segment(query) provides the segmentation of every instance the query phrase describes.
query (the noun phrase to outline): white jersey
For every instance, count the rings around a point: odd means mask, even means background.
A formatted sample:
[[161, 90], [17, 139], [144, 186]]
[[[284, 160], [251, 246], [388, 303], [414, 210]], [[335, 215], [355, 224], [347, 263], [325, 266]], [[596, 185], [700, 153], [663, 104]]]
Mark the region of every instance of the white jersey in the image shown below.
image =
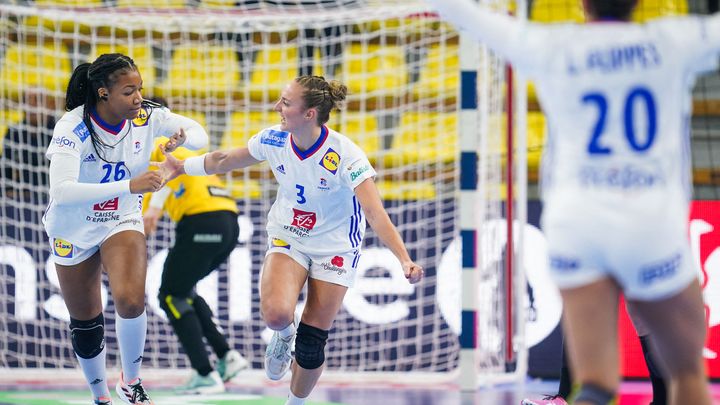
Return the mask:
[[376, 175], [364, 152], [345, 136], [323, 126], [320, 138], [312, 147], [305, 151], [300, 151], [295, 145], [289, 132], [281, 131], [277, 125], [261, 131], [249, 140], [248, 147], [251, 155], [258, 160], [267, 160], [279, 184], [277, 197], [268, 215], [267, 230], [269, 234], [281, 236], [302, 247], [306, 254], [331, 254], [360, 248], [366, 226], [364, 216], [358, 200], [354, 194], [354, 188], [365, 180]]
[[612, 206], [634, 204], [638, 209], [647, 210], [648, 205], [687, 209], [691, 188], [689, 125], [691, 109], [691, 89], [697, 74], [713, 67], [720, 47], [720, 17], [674, 17], [641, 24], [610, 22], [547, 25], [522, 22], [511, 17], [490, 12], [464, 0], [430, 0], [443, 15], [500, 54], [535, 82], [542, 107], [548, 119], [548, 135], [542, 163], [542, 184], [545, 203], [566, 205], [593, 204]]
[[[531, 27], [527, 35], [544, 44], [542, 52], [536, 51], [534, 61], [523, 57], [517, 68], [525, 69], [536, 82], [540, 101], [548, 118], [549, 134], [543, 160], [542, 177], [543, 195], [547, 205], [556, 202], [562, 205], [588, 201], [607, 206], [628, 205], [644, 210], [662, 201], [661, 208], [686, 212], [691, 194], [691, 173], [689, 139], [689, 125], [692, 105], [691, 91], [697, 73], [708, 68], [719, 48], [718, 37], [711, 45], [706, 30], [706, 19], [696, 18], [658, 20], [645, 24], [599, 23], [582, 26]], [[566, 45], [569, 37], [571, 46]]]
[[429, 0], [446, 17], [500, 54], [535, 81], [542, 107], [547, 116], [549, 128], [542, 164], [543, 208], [542, 228], [547, 238], [551, 274], [560, 288], [576, 288], [609, 276], [619, 282], [627, 298], [654, 301], [674, 295], [698, 277], [687, 239], [687, 223], [691, 185], [689, 130], [692, 103], [691, 89], [697, 74], [714, 67], [720, 47], [720, 17], [674, 17], [641, 24], [614, 22], [596, 22], [584, 25], [569, 24], [545, 25], [527, 23], [480, 8], [470, 0]]
[[[138, 118], [124, 121], [114, 128], [92, 113], [91, 118], [94, 130], [105, 143], [114, 147], [100, 149], [99, 154], [93, 146], [89, 130], [82, 119], [84, 106], [80, 106], [64, 114], [55, 127], [52, 140], [45, 155], [51, 160], [57, 155], [71, 156], [79, 162], [79, 175], [76, 182], [99, 184], [127, 181], [147, 171], [155, 137], [172, 135], [181, 127], [185, 128], [190, 120], [170, 112], [167, 108], [143, 107]], [[99, 245], [113, 229], [125, 221], [136, 221], [140, 219], [142, 195], [129, 193], [129, 187], [125, 191], [97, 200], [90, 199], [71, 204], [61, 204], [51, 198], [42, 221], [50, 238], [62, 239], [81, 248], [88, 248]], [[189, 134], [185, 145], [198, 148], [208, 141]]]

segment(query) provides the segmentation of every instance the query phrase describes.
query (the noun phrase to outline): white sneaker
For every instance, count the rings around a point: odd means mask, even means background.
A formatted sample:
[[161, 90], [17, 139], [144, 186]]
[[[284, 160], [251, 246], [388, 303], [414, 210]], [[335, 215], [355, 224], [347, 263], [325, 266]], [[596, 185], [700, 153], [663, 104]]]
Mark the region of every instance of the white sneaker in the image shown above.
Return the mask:
[[127, 384], [124, 381], [123, 375], [121, 374], [120, 378], [116, 385], [116, 392], [119, 397], [124, 403], [136, 405], [154, 405], [153, 401], [152, 401], [142, 385], [142, 381], [139, 377]]
[[211, 394], [216, 394], [225, 392], [225, 387], [219, 373], [217, 371], [213, 371], [206, 376], [202, 376], [197, 373], [197, 371], [193, 370], [191, 377], [185, 385], [178, 388], [176, 392], [180, 394], [190, 395]]
[[294, 342], [295, 334], [285, 339], [282, 339], [277, 331], [275, 331], [266, 349], [264, 366], [266, 374], [271, 380], [279, 380], [286, 374], [290, 367], [292, 361], [291, 348]]
[[227, 382], [236, 376], [241, 371], [249, 367], [249, 363], [237, 350], [231, 350], [226, 353], [224, 357], [218, 360], [215, 367], [223, 382]]

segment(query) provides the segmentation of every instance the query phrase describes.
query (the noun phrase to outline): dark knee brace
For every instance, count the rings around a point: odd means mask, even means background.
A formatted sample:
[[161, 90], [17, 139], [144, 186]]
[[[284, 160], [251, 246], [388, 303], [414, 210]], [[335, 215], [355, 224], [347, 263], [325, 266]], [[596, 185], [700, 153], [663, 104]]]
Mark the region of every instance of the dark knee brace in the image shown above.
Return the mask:
[[182, 318], [186, 313], [194, 312], [193, 303], [193, 297], [179, 296], [175, 296], [161, 292], [157, 295], [160, 302], [160, 307], [164, 310], [170, 321]]
[[297, 331], [295, 343], [295, 360], [299, 366], [305, 369], [316, 369], [324, 364], [325, 358], [324, 350], [328, 337], [328, 331], [317, 328], [300, 322]]
[[582, 384], [576, 397], [574, 398], [574, 402], [589, 402], [598, 405], [614, 405], [616, 404], [614, 392], [610, 392], [593, 384]]
[[104, 334], [104, 317], [102, 313], [91, 320], [83, 321], [71, 318], [70, 323], [71, 338], [73, 349], [78, 356], [85, 359], [90, 359], [96, 357], [103, 349], [105, 345]]

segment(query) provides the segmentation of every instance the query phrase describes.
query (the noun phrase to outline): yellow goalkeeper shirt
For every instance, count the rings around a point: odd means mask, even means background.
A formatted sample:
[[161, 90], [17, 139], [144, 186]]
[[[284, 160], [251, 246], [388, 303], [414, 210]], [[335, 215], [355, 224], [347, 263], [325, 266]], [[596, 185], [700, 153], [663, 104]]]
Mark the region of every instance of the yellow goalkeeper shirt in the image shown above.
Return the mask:
[[[184, 216], [217, 211], [227, 211], [238, 212], [237, 205], [219, 177], [215, 175], [203, 176], [195, 176], [181, 175], [165, 184], [171, 191], [164, 204], [163, 208], [174, 222], [178, 222]], [[160, 162], [166, 160], [158, 147], [160, 143], [167, 142], [167, 138], [158, 138], [155, 142], [155, 146], [150, 160]], [[185, 159], [197, 155], [197, 153], [181, 147], [172, 153], [177, 159]], [[144, 196], [143, 203], [143, 213], [148, 208], [151, 195], [149, 193]]]

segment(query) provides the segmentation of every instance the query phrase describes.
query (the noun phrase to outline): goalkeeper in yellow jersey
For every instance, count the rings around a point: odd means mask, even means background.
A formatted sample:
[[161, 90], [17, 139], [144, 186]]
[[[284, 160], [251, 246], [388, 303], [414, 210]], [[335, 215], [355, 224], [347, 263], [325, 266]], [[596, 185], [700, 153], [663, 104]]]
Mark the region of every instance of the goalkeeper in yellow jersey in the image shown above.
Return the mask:
[[[248, 366], [248, 361], [229, 346], [225, 337], [214, 323], [212, 311], [204, 300], [195, 290], [196, 284], [226, 260], [235, 247], [239, 233], [237, 205], [217, 176], [193, 176], [182, 175], [167, 183], [163, 188], [144, 199], [147, 203], [143, 215], [146, 236], [153, 233], [165, 209], [171, 220], [177, 223], [175, 243], [169, 251], [163, 268], [162, 279], [158, 296], [160, 304], [189, 358], [193, 371], [192, 375], [186, 384], [177, 390], [183, 394], [203, 394], [220, 393], [225, 391], [224, 383]], [[218, 359], [215, 367], [211, 364], [203, 338], [209, 343]], [[186, 149], [180, 148], [173, 153], [177, 158], [184, 159], [196, 154]], [[151, 160], [160, 161], [165, 160], [156, 143]]]

